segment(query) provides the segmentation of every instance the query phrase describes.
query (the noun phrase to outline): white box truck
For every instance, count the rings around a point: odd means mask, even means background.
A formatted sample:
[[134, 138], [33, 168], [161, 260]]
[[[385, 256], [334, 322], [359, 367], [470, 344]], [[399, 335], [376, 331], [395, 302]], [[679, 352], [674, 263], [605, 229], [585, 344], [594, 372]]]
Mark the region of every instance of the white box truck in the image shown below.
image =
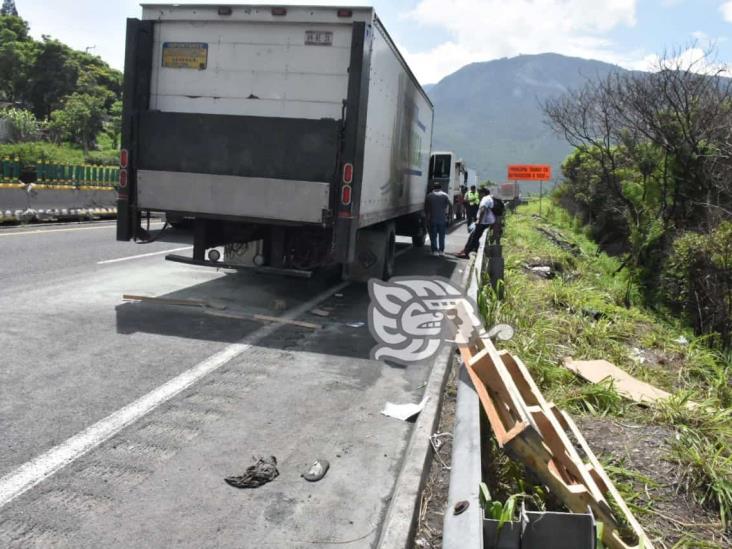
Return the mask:
[[[193, 257], [167, 256], [172, 260], [204, 265], [242, 267], [244, 263], [266, 270], [308, 275], [323, 265], [342, 264], [348, 278], [361, 279], [392, 274], [396, 234], [411, 236], [415, 245], [424, 243], [423, 207], [427, 189], [434, 108], [372, 8], [241, 5], [144, 5], [142, 19], [128, 19], [127, 25], [120, 188], [118, 199], [118, 240], [144, 238], [143, 221], [150, 212], [164, 212], [172, 218], [193, 220]], [[209, 251], [224, 245], [224, 257]]]

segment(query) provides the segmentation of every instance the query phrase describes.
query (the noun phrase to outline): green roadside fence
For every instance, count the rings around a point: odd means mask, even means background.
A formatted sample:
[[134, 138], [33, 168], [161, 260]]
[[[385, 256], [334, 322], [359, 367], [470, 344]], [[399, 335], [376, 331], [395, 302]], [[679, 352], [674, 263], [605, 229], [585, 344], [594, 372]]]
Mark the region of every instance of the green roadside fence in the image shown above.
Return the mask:
[[0, 162], [0, 184], [19, 184], [22, 172], [28, 172], [30, 168], [35, 170], [35, 185], [63, 188], [93, 187], [114, 189], [119, 179], [119, 168], [110, 166], [60, 164], [41, 162], [31, 166], [21, 164], [17, 158], [3, 158]]

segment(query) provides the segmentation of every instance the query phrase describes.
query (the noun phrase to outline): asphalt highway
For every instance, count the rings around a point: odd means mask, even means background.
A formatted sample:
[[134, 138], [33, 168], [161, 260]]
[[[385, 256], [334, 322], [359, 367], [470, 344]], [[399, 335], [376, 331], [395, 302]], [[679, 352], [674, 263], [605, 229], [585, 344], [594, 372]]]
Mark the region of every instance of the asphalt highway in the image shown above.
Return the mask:
[[[429, 366], [400, 367], [368, 359], [373, 342], [366, 325], [369, 300], [365, 284], [346, 284], [328, 275], [308, 280], [223, 271], [164, 261], [165, 252], [190, 254], [190, 234], [169, 230], [160, 241], [148, 244], [116, 243], [114, 222], [0, 228], [0, 547], [333, 547], [373, 547], [394, 486], [413, 424], [380, 415], [386, 402], [419, 402]], [[303, 320], [321, 325], [319, 329], [221, 317], [201, 308], [124, 302], [122, 294], [212, 300], [237, 310]], [[396, 274], [440, 275], [459, 280], [466, 262], [448, 257], [432, 257], [426, 249], [412, 249], [403, 241]], [[224, 477], [242, 473], [256, 455], [276, 456], [281, 476], [256, 490], [236, 490], [223, 482]], [[316, 457], [330, 460], [331, 469], [322, 481], [309, 484], [299, 476]], [[448, 236], [448, 250], [457, 251], [467, 237], [462, 226]], [[310, 313], [315, 307], [329, 311], [325, 318]]]

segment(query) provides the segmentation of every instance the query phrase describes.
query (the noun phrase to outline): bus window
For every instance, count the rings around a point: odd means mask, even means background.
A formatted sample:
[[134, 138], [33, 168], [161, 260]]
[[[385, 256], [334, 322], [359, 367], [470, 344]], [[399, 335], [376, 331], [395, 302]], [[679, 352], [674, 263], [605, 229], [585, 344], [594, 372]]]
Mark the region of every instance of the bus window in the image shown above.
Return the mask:
[[450, 155], [438, 155], [433, 155], [431, 166], [431, 177], [434, 179], [449, 179], [451, 168], [451, 159]]

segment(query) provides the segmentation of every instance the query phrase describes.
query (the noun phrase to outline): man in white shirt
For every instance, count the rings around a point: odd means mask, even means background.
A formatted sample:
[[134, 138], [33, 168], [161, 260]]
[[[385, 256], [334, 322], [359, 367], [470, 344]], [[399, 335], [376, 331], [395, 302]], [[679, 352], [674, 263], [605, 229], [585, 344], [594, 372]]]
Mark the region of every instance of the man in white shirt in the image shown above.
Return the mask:
[[482, 187], [478, 190], [481, 197], [477, 218], [478, 220], [475, 228], [470, 235], [463, 250], [455, 255], [461, 258], [467, 258], [470, 252], [476, 251], [479, 245], [479, 241], [484, 231], [490, 228], [496, 221], [495, 216], [492, 210], [494, 202], [487, 188]]

